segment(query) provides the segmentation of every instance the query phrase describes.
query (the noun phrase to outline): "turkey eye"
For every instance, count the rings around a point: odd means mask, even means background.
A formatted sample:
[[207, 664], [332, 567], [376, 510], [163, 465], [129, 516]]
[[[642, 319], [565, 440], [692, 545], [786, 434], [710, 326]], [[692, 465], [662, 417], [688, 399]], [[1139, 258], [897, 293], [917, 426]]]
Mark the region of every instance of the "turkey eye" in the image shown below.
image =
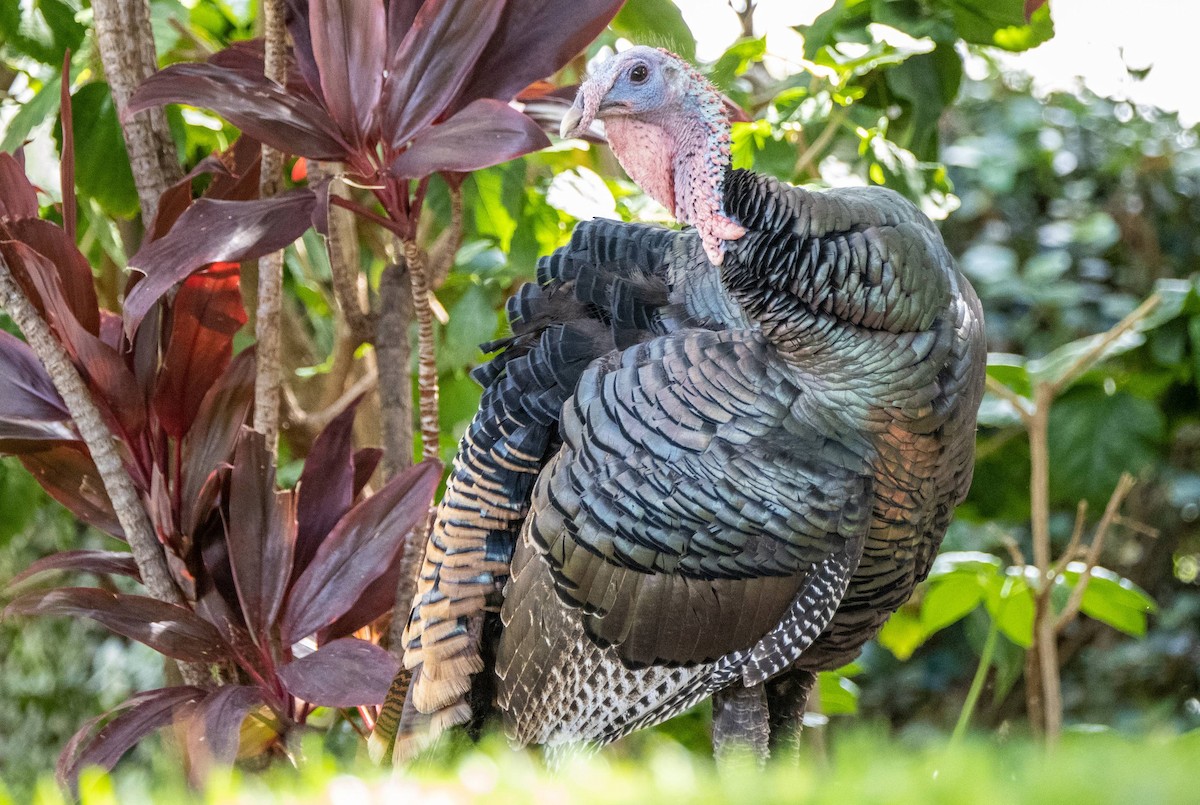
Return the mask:
[[630, 78], [635, 83], [643, 83], [648, 77], [648, 71], [645, 65], [639, 64], [631, 69]]

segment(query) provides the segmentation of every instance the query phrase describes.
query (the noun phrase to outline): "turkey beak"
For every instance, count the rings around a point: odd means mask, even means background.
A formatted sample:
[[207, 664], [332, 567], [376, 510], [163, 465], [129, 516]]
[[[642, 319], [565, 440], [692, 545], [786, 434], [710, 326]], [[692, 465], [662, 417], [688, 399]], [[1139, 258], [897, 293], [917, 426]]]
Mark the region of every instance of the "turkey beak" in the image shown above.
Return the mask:
[[581, 99], [577, 96], [575, 103], [567, 110], [561, 122], [559, 135], [564, 139], [575, 137], [583, 133], [581, 129], [586, 128], [586, 126], [579, 126], [583, 116], [583, 110], [581, 104]]

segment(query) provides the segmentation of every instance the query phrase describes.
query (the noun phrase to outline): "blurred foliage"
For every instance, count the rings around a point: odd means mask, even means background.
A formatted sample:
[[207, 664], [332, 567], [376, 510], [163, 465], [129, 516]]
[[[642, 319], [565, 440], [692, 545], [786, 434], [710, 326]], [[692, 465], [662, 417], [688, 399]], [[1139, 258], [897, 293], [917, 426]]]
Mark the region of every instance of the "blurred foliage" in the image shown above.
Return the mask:
[[[1007, 74], [987, 47], [1020, 51], [1053, 34], [1046, 5], [1025, 25], [1020, 0], [840, 0], [805, 29], [804, 53], [772, 54], [764, 37], [742, 37], [705, 71], [753, 120], [734, 125], [734, 163], [801, 184], [886, 184], [914, 200], [935, 220], [985, 303], [990, 350], [1014, 357], [993, 359], [990, 372], [1011, 385], [1066, 345], [1109, 328], [1164, 280], [1189, 278], [1200, 253], [1200, 134], [1166, 113], [1080, 91], [1037, 97], [1026, 78]], [[952, 729], [990, 630], [1000, 632], [975, 723], [982, 727], [1022, 730], [1022, 646], [1027, 645], [1029, 579], [1008, 570], [1007, 541], [1029, 554], [1029, 450], [1012, 408], [989, 395], [982, 413], [975, 487], [952, 527], [932, 578], [853, 668], [823, 676], [818, 698], [828, 715], [858, 713], [855, 721], [834, 719], [832, 770], [808, 762], [800, 772], [719, 784], [708, 766], [680, 750], [707, 754], [707, 711], [703, 707], [647, 734], [633, 736], [567, 782], [545, 783], [528, 760], [496, 748], [466, 757], [442, 779], [401, 789], [409, 796], [453, 782], [480, 797], [548, 788], [574, 798], [726, 797], [823, 801], [1038, 801], [1184, 801], [1196, 735], [1144, 751], [1113, 736], [1070, 736], [1050, 765], [1026, 745], [971, 744], [950, 756], [840, 733], [861, 719], [912, 747]], [[1061, 398], [1051, 412], [1052, 531], [1057, 548], [1067, 544], [1078, 499], [1092, 500], [1092, 522], [1122, 470], [1141, 479], [1101, 560], [1113, 573], [1092, 580], [1081, 617], [1062, 637], [1067, 725], [1103, 724], [1132, 731], [1177, 732], [1200, 727], [1200, 305], [1184, 289], [1175, 315], [1133, 334]], [[607, 150], [568, 142], [501, 166], [476, 172], [463, 185], [465, 236], [453, 270], [435, 296], [449, 316], [438, 332], [443, 460], [450, 461], [481, 393], [467, 373], [484, 358], [476, 345], [504, 334], [503, 303], [534, 272], [536, 259], [566, 242], [576, 221], [596, 216], [667, 222], [667, 215], [628, 182]], [[116, 298], [117, 268], [130, 244], [129, 206], [111, 153], [95, 160], [95, 147], [120, 152], [113, 118], [104, 114], [98, 65], [83, 0], [0, 4], [0, 149], [52, 133], [64, 47], [71, 46], [77, 117], [94, 116], [86, 147], [80, 139], [81, 247]], [[125, 645], [79, 623], [42, 620], [0, 625], [0, 715], [22, 719], [22, 753], [9, 753], [10, 723], [0, 723], [4, 780], [24, 792], [81, 720], [129, 692], [101, 693], [99, 646]], [[286, 345], [300, 403], [307, 404], [334, 368], [339, 323], [321, 238], [311, 232], [288, 251]], [[165, 62], [200, 57], [230, 40], [252, 36], [256, 3], [246, 0], [152, 0], [156, 41]], [[36, 556], [80, 542], [67, 517], [6, 463], [0, 522], [0, 584]], [[693, 35], [669, 0], [632, 0], [587, 55], [626, 39], [693, 52]], [[175, 110], [172, 127], [187, 168], [237, 134], [205, 112]], [[450, 195], [436, 178], [430, 184], [423, 233], [430, 241], [450, 223]], [[365, 274], [377, 286], [387, 245], [366, 226], [359, 228]], [[157, 756], [125, 768], [143, 796], [172, 758]], [[347, 785], [328, 757], [305, 766], [316, 786]], [[158, 666], [142, 657], [142, 671], [124, 673], [139, 686]], [[90, 802], [110, 802], [100, 780]], [[40, 168], [53, 197], [56, 170]], [[581, 62], [563, 73], [564, 83], [577, 78]], [[252, 799], [267, 790], [247, 781]]]

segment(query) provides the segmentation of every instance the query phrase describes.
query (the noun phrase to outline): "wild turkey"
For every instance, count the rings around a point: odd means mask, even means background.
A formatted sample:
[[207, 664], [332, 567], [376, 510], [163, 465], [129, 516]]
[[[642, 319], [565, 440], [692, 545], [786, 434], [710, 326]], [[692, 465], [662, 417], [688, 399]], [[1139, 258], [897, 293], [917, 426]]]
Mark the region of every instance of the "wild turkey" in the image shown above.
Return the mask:
[[683, 230], [601, 221], [580, 223], [569, 245], [539, 263], [537, 283], [524, 286], [507, 307], [514, 335], [477, 375], [485, 388], [479, 412], [466, 434], [432, 533], [406, 638], [406, 664], [415, 670], [403, 733], [463, 723], [495, 704], [511, 739], [518, 744], [602, 744], [670, 717], [723, 690], [720, 718], [760, 742], [766, 727], [753, 721], [767, 691], [773, 724], [799, 715], [816, 670], [838, 667], [853, 658], [927, 573], [945, 530], [971, 481], [976, 413], [983, 391], [985, 352], [980, 305], [930, 221], [899, 194], [878, 187], [812, 192], [729, 166], [729, 127], [719, 94], [692, 67], [668, 52], [638, 46], [611, 58], [583, 85], [562, 126], [567, 137], [602, 118], [611, 147], [631, 177], [691, 228]]

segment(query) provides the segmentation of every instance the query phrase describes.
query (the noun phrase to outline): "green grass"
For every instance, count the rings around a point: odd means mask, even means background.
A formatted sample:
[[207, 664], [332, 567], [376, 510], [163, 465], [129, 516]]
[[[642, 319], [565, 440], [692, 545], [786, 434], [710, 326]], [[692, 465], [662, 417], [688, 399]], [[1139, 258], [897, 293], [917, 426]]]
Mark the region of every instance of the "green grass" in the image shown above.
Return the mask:
[[[977, 737], [956, 747], [936, 746], [913, 748], [859, 730], [835, 740], [827, 764], [806, 755], [797, 769], [774, 765], [761, 772], [748, 763], [718, 771], [709, 758], [669, 741], [648, 742], [638, 758], [610, 753], [574, 759], [552, 772], [532, 753], [511, 751], [498, 739], [463, 752], [442, 753], [397, 776], [366, 764], [340, 764], [315, 741], [302, 746], [307, 760], [297, 769], [281, 766], [262, 774], [235, 771], [214, 775], [203, 792], [188, 792], [178, 759], [163, 751], [156, 773], [86, 774], [80, 789], [83, 805], [110, 805], [146, 802], [211, 803], [460, 803], [558, 802], [591, 804], [640, 802], [889, 804], [894, 803], [1005, 805], [1012, 803], [1193, 803], [1200, 792], [1200, 733], [1132, 739], [1108, 732], [1069, 734], [1053, 752], [1023, 740], [1001, 743]], [[64, 801], [50, 780], [43, 780], [32, 800], [39, 805], [56, 805]], [[0, 792], [0, 805], [13, 802]]]

